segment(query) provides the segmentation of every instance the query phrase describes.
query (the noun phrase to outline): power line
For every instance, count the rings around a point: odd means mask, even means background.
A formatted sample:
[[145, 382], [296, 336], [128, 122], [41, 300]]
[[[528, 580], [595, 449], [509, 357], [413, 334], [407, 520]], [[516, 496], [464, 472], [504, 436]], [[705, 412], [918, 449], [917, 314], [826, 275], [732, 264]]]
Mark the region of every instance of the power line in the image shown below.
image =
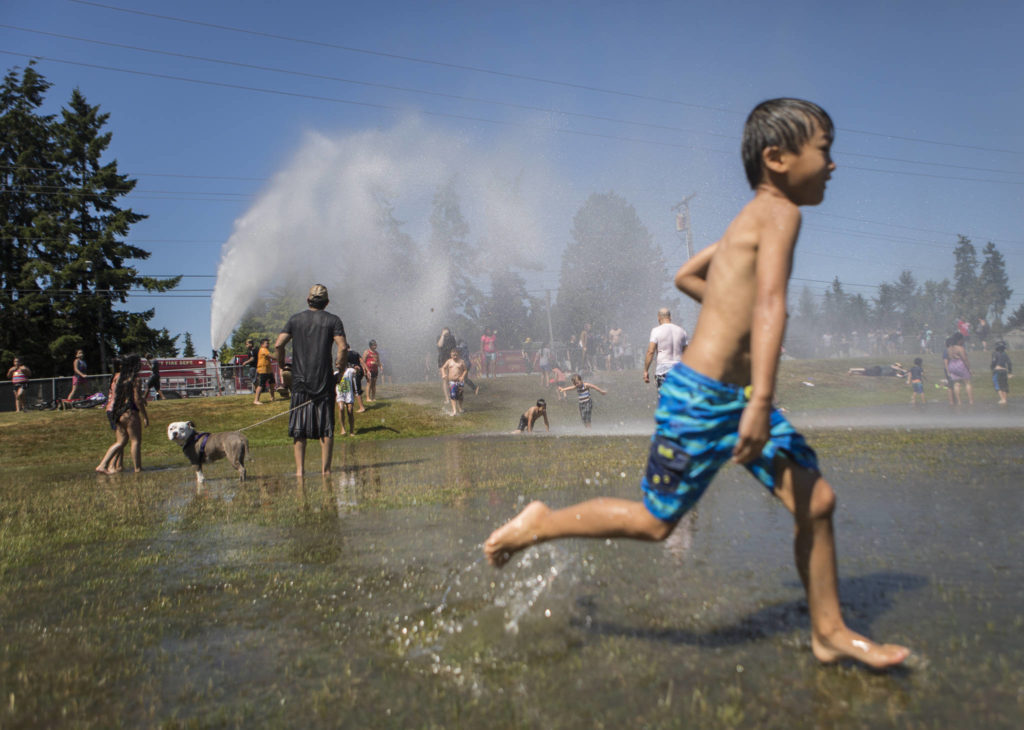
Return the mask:
[[[722, 113], [745, 116], [746, 112], [725, 108], [648, 95], [496, 70], [477, 66], [459, 64], [372, 50], [350, 46], [253, 30], [160, 14], [84, 0], [69, 0], [75, 3], [115, 11], [242, 34], [375, 56], [534, 82], [643, 100], [652, 101]], [[892, 134], [844, 128], [836, 128], [844, 132], [934, 145], [1001, 153], [1024, 154], [1022, 151], [946, 142]]]
[[[438, 97], [442, 98], [501, 106], [529, 111], [535, 111], [668, 131], [717, 137], [739, 142], [737, 135], [690, 129], [680, 127], [571, 111], [548, 107], [541, 107], [504, 101], [499, 99], [488, 99], [375, 82], [209, 57], [175, 52], [56, 33], [0, 23], [0, 27], [28, 33], [163, 56], [296, 76], [300, 77]], [[1024, 171], [1019, 171], [914, 160], [862, 153], [844, 152], [845, 156], [859, 157], [910, 164], [1016, 175], [1024, 175]], [[976, 181], [970, 178], [950, 178]]]
[[[129, 69], [12, 51], [0, 50], [1, 54], [32, 58], [51, 62], [147, 77], [178, 81], [221, 88], [229, 88], [239, 90], [357, 106], [401, 113], [401, 108], [391, 105], [345, 99], [201, 79]], [[558, 134], [565, 134], [679, 149], [696, 150], [732, 156], [734, 152], [712, 148], [701, 145], [685, 144], [563, 128], [526, 124], [518, 122], [419, 109], [419, 113], [430, 116], [499, 125]], [[965, 178], [918, 173], [851, 167], [850, 169], [887, 174], [902, 174], [961, 181], [1016, 185], [1024, 185], [1024, 181], [1013, 181], [978, 178]]]

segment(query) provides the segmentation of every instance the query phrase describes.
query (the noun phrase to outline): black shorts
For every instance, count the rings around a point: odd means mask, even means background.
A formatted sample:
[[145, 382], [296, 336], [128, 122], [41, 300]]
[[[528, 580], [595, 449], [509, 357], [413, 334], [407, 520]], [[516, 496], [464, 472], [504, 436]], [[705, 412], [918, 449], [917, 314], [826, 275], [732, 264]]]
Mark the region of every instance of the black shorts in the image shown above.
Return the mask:
[[520, 416], [520, 417], [518, 426], [516, 430], [521, 431], [526, 431], [528, 427], [528, 420], [525, 414]]
[[159, 393], [161, 391], [160, 378], [159, 374], [152, 374], [147, 383], [147, 391], [151, 389]]
[[295, 440], [328, 438], [334, 436], [335, 417], [334, 400], [331, 392], [316, 399], [309, 405], [303, 405], [310, 402], [311, 398], [304, 392], [293, 390], [291, 400], [292, 410], [289, 417], [288, 435]]
[[274, 384], [274, 377], [272, 373], [262, 373], [258, 375], [259, 379], [259, 388], [269, 390]]

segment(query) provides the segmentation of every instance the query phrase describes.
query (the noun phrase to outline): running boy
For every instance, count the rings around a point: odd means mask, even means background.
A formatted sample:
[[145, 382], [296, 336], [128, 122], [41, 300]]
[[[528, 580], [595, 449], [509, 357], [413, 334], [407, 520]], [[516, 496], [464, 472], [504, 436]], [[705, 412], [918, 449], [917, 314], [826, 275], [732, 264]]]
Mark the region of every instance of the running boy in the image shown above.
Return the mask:
[[532, 432], [534, 425], [538, 418], [542, 418], [545, 425], [546, 431], [550, 431], [548, 418], [546, 411], [546, 401], [543, 399], [538, 399], [535, 406], [529, 408], [521, 415], [518, 426], [513, 433]]
[[912, 386], [912, 395], [911, 406], [916, 405], [917, 398], [920, 397], [921, 405], [925, 405], [925, 400], [923, 386], [923, 369], [922, 358], [915, 358], [913, 366], [907, 373], [907, 382]]
[[582, 422], [585, 428], [591, 428], [591, 420], [593, 403], [590, 389], [594, 389], [603, 395], [608, 393], [599, 387], [588, 382], [583, 381], [579, 374], [573, 374], [570, 386], [559, 387], [559, 392], [562, 393], [575, 389], [578, 394], [578, 403]]
[[441, 372], [442, 376], [449, 384], [449, 399], [452, 409], [451, 415], [454, 416], [463, 412], [463, 395], [465, 379], [468, 371], [465, 361], [461, 357], [458, 349], [454, 348], [450, 352], [450, 358], [442, 367]]
[[746, 172], [755, 196], [730, 224], [722, 238], [686, 262], [675, 276], [676, 287], [703, 305], [690, 344], [663, 384], [646, 474], [642, 481], [643, 503], [602, 497], [556, 511], [533, 501], [519, 515], [491, 534], [483, 546], [487, 559], [499, 567], [516, 551], [557, 537], [577, 536], [664, 540], [707, 487], [714, 473], [729, 459], [745, 465], [794, 514], [796, 566], [805, 587], [810, 612], [812, 653], [823, 663], [850, 658], [878, 668], [902, 663], [910, 652], [903, 646], [876, 643], [848, 629], [840, 613], [832, 516], [835, 506], [834, 492], [819, 470], [815, 453], [772, 404], [786, 316], [786, 294], [801, 217], [798, 206], [820, 204], [834, 164], [829, 156], [834, 127], [828, 115], [817, 105], [796, 99], [777, 99], [760, 103], [747, 118], [741, 147]]

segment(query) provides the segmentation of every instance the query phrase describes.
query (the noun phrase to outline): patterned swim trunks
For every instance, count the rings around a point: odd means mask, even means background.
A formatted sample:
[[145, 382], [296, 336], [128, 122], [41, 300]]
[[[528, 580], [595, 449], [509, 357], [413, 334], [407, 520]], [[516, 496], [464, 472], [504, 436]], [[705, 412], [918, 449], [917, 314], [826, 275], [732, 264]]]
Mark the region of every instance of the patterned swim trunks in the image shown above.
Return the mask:
[[[698, 501], [719, 469], [732, 458], [732, 452], [738, 440], [739, 420], [749, 399], [743, 388], [718, 382], [679, 363], [669, 372], [661, 388], [659, 404], [655, 414], [656, 428], [653, 437], [645, 476], [642, 481], [645, 505], [655, 517], [674, 523]], [[775, 456], [780, 455], [808, 470], [819, 472], [816, 453], [778, 410], [773, 408], [770, 415], [770, 437], [759, 457], [744, 466], [771, 491], [775, 485]]]

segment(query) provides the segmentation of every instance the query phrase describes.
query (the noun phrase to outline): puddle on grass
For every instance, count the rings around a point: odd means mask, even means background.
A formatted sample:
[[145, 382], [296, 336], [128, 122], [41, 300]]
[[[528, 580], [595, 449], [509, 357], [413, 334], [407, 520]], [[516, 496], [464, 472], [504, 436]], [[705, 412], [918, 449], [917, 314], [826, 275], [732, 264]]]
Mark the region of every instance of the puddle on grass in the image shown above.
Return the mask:
[[[535, 497], [558, 507], [601, 494], [634, 498], [648, 443], [644, 437], [463, 438], [343, 444], [330, 478], [287, 476], [289, 454], [266, 454], [246, 483], [216, 472], [197, 495], [191, 471], [149, 473], [139, 489], [100, 492], [101, 518], [144, 522], [155, 530], [150, 537], [111, 535], [76, 547], [72, 566], [7, 572], [5, 582], [28, 590], [3, 592], [8, 667], [31, 667], [32, 687], [12, 681], [12, 721], [58, 720], [63, 706], [81, 723], [279, 725], [370, 727], [448, 726], [539, 727], [739, 726], [792, 727], [1017, 726], [1024, 704], [1024, 546], [1020, 434], [958, 432], [955, 439], [935, 432], [896, 441], [885, 433], [821, 438], [822, 462], [841, 499], [836, 521], [844, 613], [852, 627], [879, 639], [909, 644], [918, 653], [915, 667], [879, 675], [852, 667], [820, 667], [810, 654], [806, 605], [792, 562], [792, 522], [786, 511], [740, 468], [726, 468], [696, 509], [663, 544], [581, 539], [547, 544], [526, 550], [498, 572], [482, 561], [480, 547], [487, 534]], [[89, 700], [70, 706], [62, 689]], [[76, 685], [67, 676], [91, 677]]]

